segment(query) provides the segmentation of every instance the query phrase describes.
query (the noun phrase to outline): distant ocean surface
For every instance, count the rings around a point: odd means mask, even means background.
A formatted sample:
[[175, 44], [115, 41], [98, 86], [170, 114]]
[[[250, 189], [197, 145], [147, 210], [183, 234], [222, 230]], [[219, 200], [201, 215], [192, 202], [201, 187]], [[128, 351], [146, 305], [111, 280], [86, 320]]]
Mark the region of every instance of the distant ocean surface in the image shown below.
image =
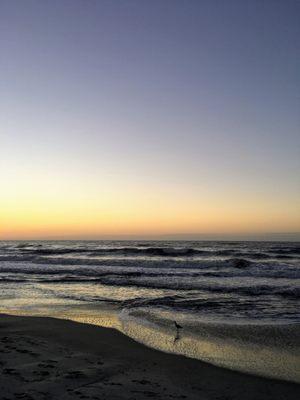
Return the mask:
[[[0, 311], [15, 314], [55, 316], [115, 327], [132, 337], [151, 346], [207, 360], [195, 340], [205, 332], [206, 340], [212, 333], [203, 328], [213, 324], [217, 326], [298, 325], [300, 321], [300, 242], [236, 242], [180, 241], [1, 241], [0, 246]], [[178, 341], [174, 320], [184, 327], [182, 336], [189, 334], [189, 339]], [[114, 315], [115, 322], [108, 323], [105, 316]]]

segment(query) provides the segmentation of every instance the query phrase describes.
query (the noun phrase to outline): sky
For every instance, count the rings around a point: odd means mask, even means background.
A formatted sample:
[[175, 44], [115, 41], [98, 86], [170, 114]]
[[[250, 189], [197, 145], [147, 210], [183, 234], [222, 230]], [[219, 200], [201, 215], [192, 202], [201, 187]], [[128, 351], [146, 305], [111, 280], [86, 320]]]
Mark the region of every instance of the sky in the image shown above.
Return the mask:
[[300, 235], [300, 136], [299, 90], [300, 70], [300, 3], [296, 0], [226, 0], [121, 0], [0, 0], [0, 239], [171, 237], [201, 236], [201, 238], [252, 237], [259, 235], [281, 238]]

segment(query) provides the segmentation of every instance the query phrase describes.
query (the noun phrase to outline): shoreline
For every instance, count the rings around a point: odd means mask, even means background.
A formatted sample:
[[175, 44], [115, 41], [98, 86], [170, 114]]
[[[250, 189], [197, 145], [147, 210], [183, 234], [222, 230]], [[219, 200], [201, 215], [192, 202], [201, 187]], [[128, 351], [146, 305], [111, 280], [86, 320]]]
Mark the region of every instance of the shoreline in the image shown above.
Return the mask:
[[[101, 328], [112, 328], [138, 343], [150, 348], [169, 354], [178, 355], [197, 360], [219, 367], [246, 374], [296, 383], [300, 384], [300, 372], [299, 368], [300, 352], [300, 324], [227, 324], [215, 321], [214, 322], [200, 321], [196, 324], [190, 325], [181, 321], [179, 315], [177, 321], [185, 328], [177, 332], [171, 315], [163, 315], [134, 310], [129, 314], [119, 311], [115, 308], [85, 306], [81, 307], [65, 307], [52, 309], [36, 310], [34, 314], [16, 312], [10, 315], [48, 318], [47, 317], [77, 322]], [[4, 314], [10, 313], [4, 310]]]
[[[35, 317], [0, 314], [1, 380], [1, 390], [5, 399], [10, 400], [18, 397], [33, 400], [50, 398], [74, 399], [78, 398], [95, 399], [101, 398], [118, 399], [172, 398], [201, 399], [296, 399], [300, 394], [300, 385], [295, 383], [264, 378], [217, 367], [199, 360], [162, 352], [145, 346], [116, 330], [72, 321], [47, 317]], [[21, 397], [22, 393], [27, 393], [27, 397]]]

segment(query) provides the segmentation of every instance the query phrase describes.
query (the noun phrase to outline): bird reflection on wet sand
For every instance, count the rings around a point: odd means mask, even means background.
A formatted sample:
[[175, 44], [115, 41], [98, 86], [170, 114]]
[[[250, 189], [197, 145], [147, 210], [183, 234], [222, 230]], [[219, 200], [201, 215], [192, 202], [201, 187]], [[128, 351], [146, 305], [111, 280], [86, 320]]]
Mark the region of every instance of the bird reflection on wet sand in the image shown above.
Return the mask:
[[184, 328], [180, 325], [175, 321], [174, 320], [174, 324], [176, 329], [176, 334], [174, 340], [174, 345], [180, 338], [180, 330]]

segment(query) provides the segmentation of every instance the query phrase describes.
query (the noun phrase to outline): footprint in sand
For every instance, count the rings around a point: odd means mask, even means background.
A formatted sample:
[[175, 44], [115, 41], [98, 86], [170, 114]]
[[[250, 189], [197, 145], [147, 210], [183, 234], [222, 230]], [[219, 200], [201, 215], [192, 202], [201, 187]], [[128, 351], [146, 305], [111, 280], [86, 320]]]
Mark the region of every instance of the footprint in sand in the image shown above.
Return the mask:
[[34, 398], [30, 395], [26, 393], [15, 393], [14, 395], [16, 399], [25, 400], [34, 400]]
[[85, 376], [85, 374], [80, 371], [72, 371], [68, 372], [65, 376], [65, 378], [70, 379], [77, 379], [84, 378]]
[[20, 375], [18, 371], [12, 368], [4, 368], [2, 372], [3, 374], [8, 375], [12, 375], [16, 376]]

